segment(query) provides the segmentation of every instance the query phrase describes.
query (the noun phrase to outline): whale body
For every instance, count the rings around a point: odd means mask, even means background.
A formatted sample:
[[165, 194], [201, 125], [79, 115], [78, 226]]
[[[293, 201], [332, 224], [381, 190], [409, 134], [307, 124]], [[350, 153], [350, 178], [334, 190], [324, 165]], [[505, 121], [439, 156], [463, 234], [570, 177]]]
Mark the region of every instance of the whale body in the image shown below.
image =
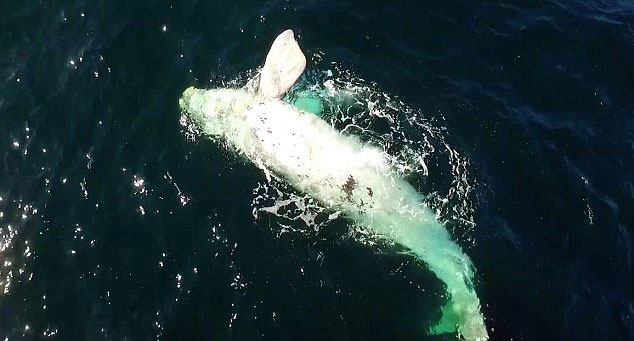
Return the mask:
[[185, 90], [179, 104], [185, 116], [202, 134], [225, 143], [230, 148], [251, 161], [265, 172], [267, 178], [276, 177], [318, 200], [327, 208], [341, 212], [347, 219], [408, 248], [413, 255], [424, 262], [431, 271], [445, 284], [449, 299], [442, 309], [442, 317], [438, 324], [430, 328], [429, 333], [458, 332], [465, 340], [487, 340], [488, 336], [473, 283], [474, 270], [469, 258], [453, 240], [450, 235], [431, 210], [423, 204], [424, 196], [420, 194], [391, 167], [388, 158], [381, 149], [365, 144], [356, 136], [344, 135], [317, 116], [297, 109], [280, 99], [300, 76], [306, 63], [291, 30], [283, 32], [274, 43], [260, 76], [258, 89], [228, 88], [204, 90], [191, 87]]

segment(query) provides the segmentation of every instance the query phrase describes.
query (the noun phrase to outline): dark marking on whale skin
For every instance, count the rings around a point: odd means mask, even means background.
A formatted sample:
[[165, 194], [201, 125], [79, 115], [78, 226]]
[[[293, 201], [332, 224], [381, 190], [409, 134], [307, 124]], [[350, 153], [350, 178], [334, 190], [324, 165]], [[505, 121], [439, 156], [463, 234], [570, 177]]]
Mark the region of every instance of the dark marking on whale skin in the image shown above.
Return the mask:
[[350, 201], [351, 201], [352, 192], [356, 187], [357, 183], [353, 176], [351, 174], [347, 179], [346, 183], [343, 184], [342, 189], [346, 194], [346, 198]]
[[373, 192], [372, 188], [368, 187], [366, 187], [366, 188], [368, 192], [369, 197], [373, 197]]

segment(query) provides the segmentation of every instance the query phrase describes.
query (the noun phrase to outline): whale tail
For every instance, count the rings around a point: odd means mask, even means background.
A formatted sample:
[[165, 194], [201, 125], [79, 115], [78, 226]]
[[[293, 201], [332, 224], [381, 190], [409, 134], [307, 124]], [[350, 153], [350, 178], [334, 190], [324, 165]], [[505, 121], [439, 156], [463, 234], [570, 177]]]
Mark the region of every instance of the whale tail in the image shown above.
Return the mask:
[[474, 268], [470, 260], [458, 244], [454, 242], [448, 232], [436, 218], [434, 213], [426, 208], [422, 209], [415, 214], [394, 212], [375, 212], [370, 216], [357, 216], [359, 222], [381, 235], [386, 235], [399, 244], [408, 248], [412, 255], [426, 264], [427, 268], [433, 272], [446, 286], [447, 300], [441, 308], [441, 316], [438, 322], [427, 328], [428, 334], [433, 335], [459, 333], [462, 339], [469, 341], [488, 341], [488, 334], [480, 308], [480, 303], [473, 284]]
[[266, 58], [265, 64], [259, 76], [260, 77], [257, 92], [260, 96], [267, 98], [281, 98], [287, 93], [301, 75], [306, 67], [306, 59], [294, 37], [293, 31], [289, 29], [277, 36]]
[[445, 283], [447, 292], [449, 295], [448, 300], [441, 308], [442, 315], [439, 321], [428, 329], [430, 335], [458, 332], [465, 340], [482, 341], [488, 340], [488, 335], [482, 314], [480, 310], [480, 302], [473, 285], [473, 267], [469, 259], [455, 242], [451, 240], [449, 235], [444, 228], [435, 230], [431, 228], [420, 232], [426, 234], [425, 243], [416, 243], [416, 245], [408, 245], [416, 257], [427, 263], [428, 267], [439, 279]]

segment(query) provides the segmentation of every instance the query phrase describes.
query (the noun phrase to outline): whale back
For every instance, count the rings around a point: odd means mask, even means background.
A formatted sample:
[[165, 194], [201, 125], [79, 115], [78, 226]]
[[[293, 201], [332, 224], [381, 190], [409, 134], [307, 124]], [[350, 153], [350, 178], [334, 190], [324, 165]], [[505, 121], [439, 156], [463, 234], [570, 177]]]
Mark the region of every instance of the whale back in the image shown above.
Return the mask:
[[287, 93], [301, 75], [306, 67], [306, 59], [294, 37], [293, 31], [289, 29], [277, 36], [270, 49], [265, 61], [265, 64], [260, 74], [260, 78], [257, 93], [263, 97], [268, 98], [281, 98]]

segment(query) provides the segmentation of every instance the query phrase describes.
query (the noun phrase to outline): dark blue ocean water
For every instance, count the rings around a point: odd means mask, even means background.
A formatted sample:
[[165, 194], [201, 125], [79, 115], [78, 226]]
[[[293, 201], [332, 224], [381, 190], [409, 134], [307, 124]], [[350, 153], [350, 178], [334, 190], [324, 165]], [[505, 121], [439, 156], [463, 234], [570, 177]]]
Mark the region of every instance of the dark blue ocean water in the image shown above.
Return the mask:
[[[211, 141], [188, 139], [179, 122], [178, 98], [187, 86], [220, 86], [260, 66], [272, 39], [285, 28], [292, 28], [312, 61], [313, 73], [337, 65], [403, 101], [443, 129], [446, 142], [468, 162], [464, 170], [473, 189], [463, 198], [473, 214], [467, 228], [457, 222], [446, 222], [477, 268], [476, 287], [492, 340], [624, 340], [634, 338], [632, 267], [634, 205], [634, 4], [628, 0], [442, 1], [29, 1], [0, 1], [0, 339], [111, 340], [224, 340], [425, 339], [425, 328], [438, 317], [443, 292], [441, 283], [423, 266], [394, 247], [377, 248], [356, 239], [343, 218], [315, 231], [299, 225], [283, 228], [277, 215], [254, 217], [254, 190], [266, 179], [256, 167]], [[446, 163], [430, 161], [428, 176], [414, 179], [422, 193], [443, 193], [455, 175]]]

